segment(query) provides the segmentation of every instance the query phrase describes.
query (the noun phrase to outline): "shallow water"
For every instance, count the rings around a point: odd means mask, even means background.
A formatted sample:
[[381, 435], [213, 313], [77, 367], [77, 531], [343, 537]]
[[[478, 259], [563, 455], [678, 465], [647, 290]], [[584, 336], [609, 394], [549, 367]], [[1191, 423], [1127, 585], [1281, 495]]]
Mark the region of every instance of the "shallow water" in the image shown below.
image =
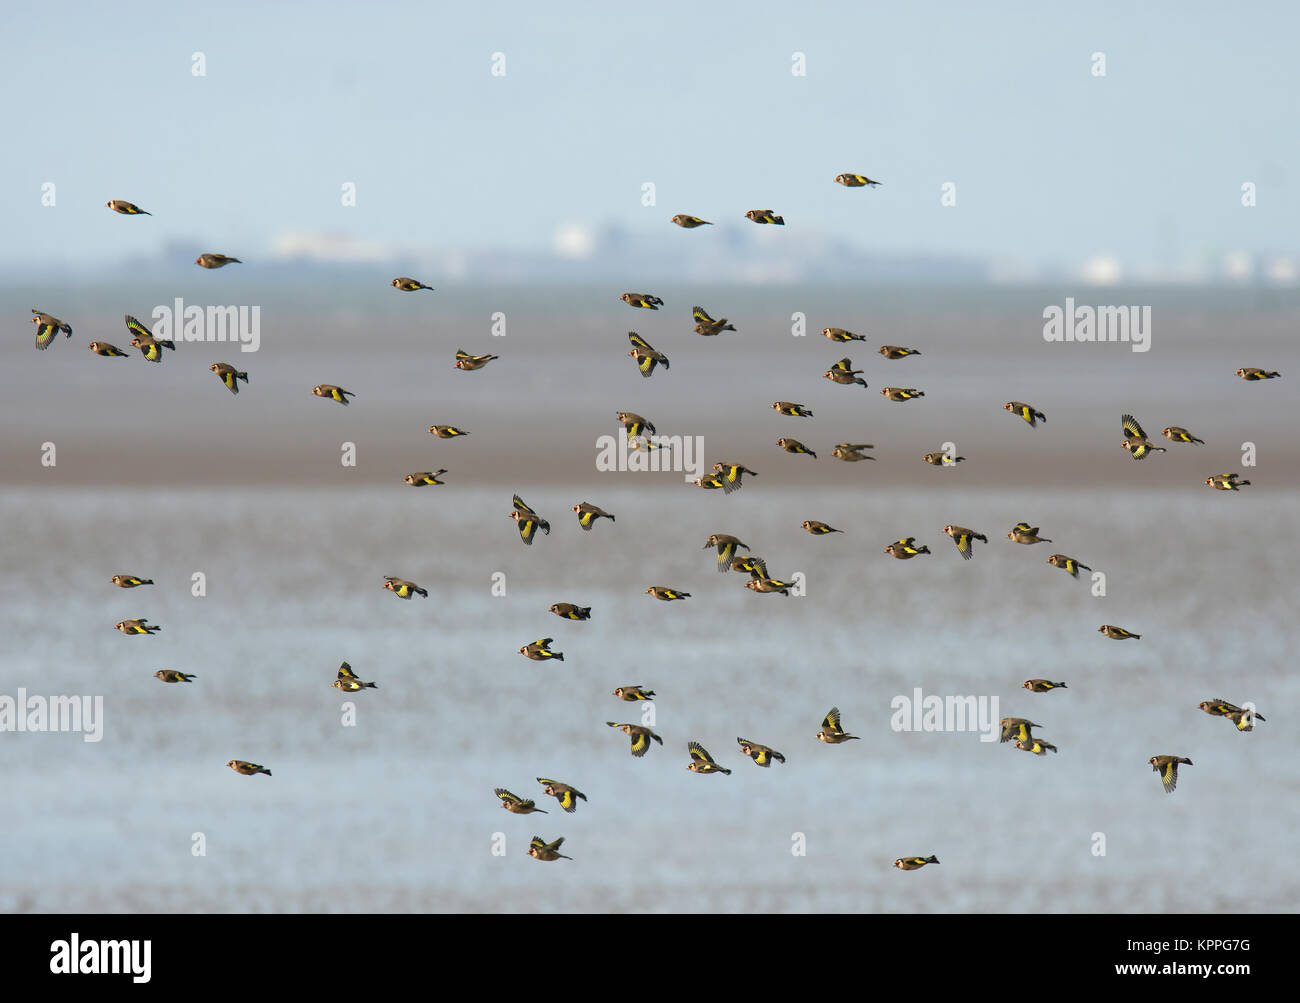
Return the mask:
[[[952, 307], [879, 292], [857, 304], [873, 341], [917, 342], [928, 354], [895, 364], [814, 336], [797, 342], [771, 318], [808, 293], [765, 290], [736, 341], [694, 339], [679, 317], [634, 318], [674, 367], [643, 382], [624, 356], [628, 309], [584, 311], [579, 295], [509, 293], [512, 327], [498, 368], [465, 375], [449, 368], [453, 349], [496, 350], [466, 319], [491, 312], [462, 290], [433, 334], [392, 326], [395, 296], [367, 318], [295, 319], [246, 359], [251, 385], [232, 398], [207, 371], [209, 347], [184, 345], [161, 366], [91, 356], [84, 345], [125, 308], [105, 295], [71, 342], [33, 353], [25, 336], [0, 348], [6, 386], [4, 452], [0, 692], [103, 695], [105, 736], [0, 733], [8, 789], [0, 909], [56, 911], [1294, 911], [1300, 882], [1289, 839], [1300, 823], [1295, 677], [1293, 399], [1283, 380], [1250, 387], [1230, 375], [1239, 364], [1289, 368], [1291, 309], [1240, 301], [1225, 345], [1211, 299], [1167, 307], [1184, 341], [1140, 356], [1118, 346], [1044, 346], [1033, 324], [1048, 294], [972, 294]], [[736, 459], [760, 472], [731, 497], [686, 486], [681, 473], [597, 473], [594, 442], [621, 408], [649, 415], [664, 433], [704, 434], [708, 459]], [[1031, 717], [1061, 752], [1039, 759], [969, 733], [894, 732], [891, 699], [923, 693], [998, 698], [1001, 716]], [[734, 532], [779, 575], [805, 574], [806, 596], [753, 595], [700, 548], [711, 532]], [[1151, 431], [1181, 423], [1209, 440], [1134, 464], [1118, 447], [1120, 412], [1133, 410]], [[663, 744], [638, 761], [605, 721], [637, 720], [640, 710], [609, 695], [628, 682], [651, 686]], [[771, 442], [793, 434], [820, 451], [843, 439], [875, 443], [879, 461], [855, 464], [783, 454]], [[1196, 708], [1211, 697], [1254, 702], [1268, 720], [1246, 735]], [[526, 549], [507, 515], [514, 490], [552, 522], [552, 533]], [[1243, 439], [1260, 446], [1249, 490], [1210, 492], [1203, 477], [1238, 466]], [[830, 386], [819, 373], [843, 353], [864, 358], [871, 390]], [[1107, 574], [1104, 598], [1045, 563], [1059, 549]], [[538, 775], [573, 783], [590, 798], [569, 816], [539, 794]], [[524, 852], [531, 835], [564, 836], [573, 861], [538, 864]], [[830, 748], [812, 738], [832, 703], [859, 741]], [[736, 735], [771, 744], [789, 760], [763, 771], [740, 758]], [[899, 371], [929, 396], [905, 406], [885, 403], [875, 390]], [[1192, 758], [1168, 796], [1145, 760], [1166, 752]], [[954, 522], [990, 536], [965, 563], [940, 530]], [[349, 698], [329, 686], [342, 659], [380, 687]], [[732, 776], [687, 773], [688, 739], [701, 740]], [[499, 809], [494, 786], [533, 798], [550, 814], [518, 818]], [[1014, 396], [1048, 410], [1049, 425], [1031, 430], [999, 408]], [[403, 603], [381, 588], [386, 573], [417, 580], [431, 596]], [[969, 462], [941, 471], [918, 459], [953, 438]], [[618, 515], [582, 533], [569, 508], [588, 500]], [[565, 662], [530, 663], [516, 649], [550, 635]], [[309, 395], [321, 380], [358, 391], [348, 410]], [[901, 563], [881, 550], [908, 534], [934, 553]], [[1024, 518], [1055, 542], [1018, 547], [1003, 534]], [[122, 637], [111, 625], [140, 615], [164, 627], [156, 637]], [[401, 474], [446, 466], [447, 485], [411, 491]], [[588, 623], [559, 621], [546, 608], [563, 599], [594, 607]], [[777, 397], [809, 402], [816, 419], [782, 419], [767, 407]], [[889, 867], [896, 856], [935, 853], [943, 864], [906, 875]], [[469, 440], [437, 442], [423, 428], [436, 420], [472, 428]], [[125, 592], [107, 582], [119, 570], [154, 577], [158, 585]], [[275, 776], [239, 777], [223, 765], [233, 757], [268, 764]], [[1036, 675], [1069, 682], [1065, 691], [1031, 695], [1019, 683]], [[691, 600], [664, 604], [643, 593], [655, 583], [691, 591]], [[193, 685], [162, 685], [151, 674], [164, 666], [198, 674]], [[1113, 643], [1095, 629], [1116, 622], [1144, 637]], [[812, 517], [846, 532], [814, 539], [798, 527]], [[9, 314], [52, 304], [9, 290]], [[342, 440], [358, 442], [358, 467], [338, 465]], [[43, 440], [59, 444], [56, 467], [39, 466]], [[193, 573], [206, 574], [206, 597], [191, 596]], [[356, 726], [341, 724], [343, 702], [356, 704]], [[711, 301], [686, 289], [670, 303]]]

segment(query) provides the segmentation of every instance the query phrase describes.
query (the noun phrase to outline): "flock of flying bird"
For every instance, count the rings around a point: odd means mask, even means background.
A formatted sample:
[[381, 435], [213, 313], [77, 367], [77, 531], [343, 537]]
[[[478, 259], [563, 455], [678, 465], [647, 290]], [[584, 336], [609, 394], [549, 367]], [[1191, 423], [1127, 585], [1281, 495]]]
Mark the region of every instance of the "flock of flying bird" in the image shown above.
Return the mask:
[[[751, 548], [731, 534], [712, 534], [703, 546], [716, 551], [717, 571], [749, 574], [745, 586], [755, 592], [789, 595], [795, 584], [771, 576], [762, 557], [739, 552]], [[1042, 726], [1024, 718], [1003, 718], [1000, 739], [1041, 757], [1058, 748], [1032, 731]], [[756, 472], [739, 463], [717, 462], [711, 473], [694, 481], [698, 488], [732, 493]], [[1265, 719], [1250, 704], [1243, 708], [1216, 697], [1198, 705], [1208, 715], [1225, 717], [1244, 733]], [[129, 315], [124, 319], [134, 346], [151, 363], [161, 362], [163, 350], [176, 350], [173, 341], [155, 338], [149, 328]], [[549, 536], [551, 524], [515, 494], [511, 513], [523, 543], [532, 546], [539, 531]], [[616, 414], [633, 449], [661, 449], [653, 422], [628, 411]], [[1123, 447], [1136, 461], [1168, 449], [1153, 444], [1132, 414], [1122, 415]], [[630, 353], [643, 377], [650, 378], [659, 366], [667, 371], [670, 359], [635, 332], [629, 332]], [[52, 315], [33, 309], [37, 349], [45, 350], [62, 333], [71, 338], [72, 326]], [[639, 758], [663, 738], [642, 724], [607, 722], [630, 738], [630, 755]], [[571, 814], [587, 796], [570, 784], [539, 777], [544, 794], [553, 797], [564, 811]], [[1176, 755], [1155, 755], [1148, 761], [1170, 794], [1175, 790], [1179, 765], [1193, 765], [1190, 759]], [[814, 738], [835, 746], [859, 738], [843, 730], [839, 707], [831, 707]], [[688, 770], [694, 773], [731, 775], [698, 741], [690, 740]], [[740, 752], [762, 768], [785, 762], [784, 754], [751, 739], [737, 738]], [[961, 525], [943, 526], [964, 561], [973, 558], [975, 540], [988, 544], [987, 535]], [[715, 319], [699, 305], [691, 309], [697, 335], [711, 337], [737, 329], [725, 318]], [[847, 356], [823, 374], [838, 385], [868, 387]], [[932, 553], [927, 546], [908, 536], [889, 544], [883, 552], [901, 561]], [[521, 798], [505, 788], [494, 789], [504, 809], [514, 814], [546, 813], [531, 799]], [[520, 648], [519, 653], [534, 661], [564, 660], [563, 652], [550, 650], [554, 639], [546, 636]], [[615, 515], [585, 501], [572, 507], [580, 527], [587, 532], [602, 518], [615, 522]], [[572, 859], [559, 852], [564, 837], [548, 842], [534, 835], [527, 853], [538, 860]], [[331, 685], [352, 694], [378, 685], [358, 678], [345, 660]], [[830, 455], [844, 462], [872, 461], [871, 444], [838, 443]], [[385, 575], [384, 588], [403, 600], [429, 593], [414, 581]], [[233, 395], [249, 375], [222, 361], [209, 367]], [[1003, 407], [1033, 428], [1047, 421], [1046, 414], [1029, 404], [1010, 400]], [[1020, 521], [1005, 536], [1017, 544], [1051, 543], [1036, 527]], [[1234, 472], [1207, 476], [1205, 484], [1217, 490], [1235, 491], [1252, 483]], [[614, 688], [613, 697], [626, 702], [652, 702], [655, 692], [639, 684]], [[551, 613], [566, 620], [589, 620], [592, 608], [561, 601], [549, 607]], [[454, 367], [463, 371], [478, 371], [499, 356], [473, 355], [458, 349]], [[655, 311], [665, 304], [650, 293], [628, 292], [620, 298], [631, 307]], [[162, 629], [140, 618], [120, 621], [115, 628], [126, 635], [150, 635]], [[346, 406], [355, 394], [337, 385], [319, 384], [310, 392]], [[926, 396], [919, 388], [888, 386], [879, 391], [887, 400], [900, 403]], [[1047, 562], [1076, 578], [1080, 570], [1093, 570], [1072, 556], [1056, 553]], [[444, 469], [407, 474], [404, 483], [416, 487], [442, 484]], [[653, 585], [644, 592], [664, 602], [687, 600], [691, 594], [675, 587]], [[780, 414], [796, 418], [815, 417], [804, 404], [778, 400], [770, 406]], [[1173, 443], [1201, 444], [1205, 441], [1178, 425], [1162, 429], [1163, 436]], [[785, 226], [785, 218], [768, 209], [755, 209], [743, 214], [756, 224]], [[905, 871], [940, 862], [931, 855], [899, 857], [892, 865]], [[241, 261], [223, 254], [204, 253], [194, 263], [212, 270]], [[846, 344], [867, 339], [843, 328], [827, 327], [821, 333], [832, 342]], [[234, 758], [226, 764], [240, 775], [272, 774], [268, 767]], [[849, 188], [877, 187], [880, 183], [860, 174], [840, 174], [834, 181]], [[877, 350], [887, 361], [922, 354], [915, 348], [882, 344]], [[1279, 378], [1280, 372], [1244, 366], [1235, 375], [1250, 382]], [[111, 583], [127, 590], [152, 585], [153, 579], [117, 573]], [[1067, 683], [1035, 678], [1021, 685], [1034, 694], [1067, 688]], [[932, 466], [951, 466], [967, 458], [939, 450], [922, 456]], [[1111, 623], [1097, 629], [1113, 640], [1138, 640], [1143, 636]], [[165, 683], [190, 683], [196, 676], [174, 669], [160, 669], [154, 675]], [[781, 437], [776, 443], [784, 452], [818, 456], [796, 438]], [[402, 276], [392, 279], [393, 288], [407, 293], [433, 288], [415, 279]], [[680, 213], [670, 220], [684, 230], [712, 225], [708, 220]], [[443, 440], [469, 434], [453, 425], [431, 425], [428, 432]], [[114, 199], [106, 207], [124, 215], [152, 215], [129, 202]], [[814, 536], [843, 532], [820, 521], [806, 520], [801, 527]], [[98, 355], [113, 357], [127, 354], [109, 343], [96, 341], [88, 346]]]

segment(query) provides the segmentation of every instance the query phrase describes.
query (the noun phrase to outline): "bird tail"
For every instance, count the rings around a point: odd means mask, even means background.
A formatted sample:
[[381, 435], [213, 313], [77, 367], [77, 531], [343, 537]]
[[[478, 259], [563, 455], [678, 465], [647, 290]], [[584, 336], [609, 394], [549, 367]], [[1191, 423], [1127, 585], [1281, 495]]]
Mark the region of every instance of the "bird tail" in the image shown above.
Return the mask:
[[248, 372], [236, 372], [236, 381], [241, 380], [241, 379], [246, 383], [248, 383]]
[[367, 687], [372, 688], [377, 688], [377, 684], [374, 682], [368, 682], [363, 684], [363, 688]]
[[415, 588], [414, 591], [423, 597], [427, 597], [428, 593], [427, 589], [421, 588]]
[[1249, 485], [1252, 483], [1248, 480], [1240, 480], [1236, 482], [1239, 486], [1242, 485]]
[[918, 553], [930, 554], [931, 552], [927, 545], [923, 545], [916, 549]]
[[269, 769], [264, 768], [256, 772], [267, 774], [265, 775], [271, 776], [272, 774]]
[[785, 222], [782, 216], [772, 216], [771, 221], [776, 225], [784, 225]]
[[158, 345], [174, 351], [175, 347], [174, 341], [170, 340], [155, 339]]
[[553, 657], [557, 660], [564, 661], [564, 655], [561, 651], [553, 654]]
[[589, 607], [584, 608], [580, 606], [577, 611], [579, 615], [585, 618], [589, 618], [591, 610], [591, 608]]
[[940, 862], [936, 856], [932, 855], [924, 859], [926, 863], [940, 864]]
[[154, 584], [154, 582], [151, 578], [146, 580], [141, 580], [141, 584]]

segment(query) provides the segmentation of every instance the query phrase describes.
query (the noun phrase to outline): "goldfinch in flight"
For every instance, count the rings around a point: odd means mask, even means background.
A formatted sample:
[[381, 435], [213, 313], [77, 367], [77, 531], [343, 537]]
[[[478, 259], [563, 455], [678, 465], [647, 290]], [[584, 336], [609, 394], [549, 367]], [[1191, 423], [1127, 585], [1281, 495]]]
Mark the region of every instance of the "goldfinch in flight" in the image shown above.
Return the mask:
[[462, 349], [457, 349], [455, 368], [464, 371], [473, 371], [481, 369], [491, 361], [495, 360], [500, 357], [492, 354], [473, 356], [467, 353]]
[[145, 360], [157, 363], [161, 361], [162, 349], [166, 348], [175, 351], [174, 341], [164, 339], [160, 340], [154, 338], [150, 330], [133, 316], [125, 315], [125, 323], [129, 331], [135, 335], [130, 343], [132, 347], [138, 348]]
[[427, 599], [428, 594], [427, 590], [408, 580], [404, 580], [393, 576], [385, 576], [384, 588], [393, 592], [399, 599], [410, 600], [415, 593]]
[[1056, 746], [1040, 738], [1032, 738], [1028, 740], [1017, 740], [1015, 744], [1016, 748], [1022, 751], [1028, 751], [1040, 756], [1046, 755], [1047, 750], [1057, 754], [1058, 750]]
[[890, 544], [884, 549], [885, 553], [897, 559], [905, 560], [910, 559], [920, 554], [930, 554], [931, 552], [926, 545], [916, 546], [914, 537], [907, 537]]
[[206, 269], [217, 269], [232, 263], [242, 263], [240, 259], [217, 253], [203, 253], [195, 260], [195, 264]]
[[928, 464], [938, 466], [952, 466], [967, 459], [962, 456], [950, 456], [946, 451], [938, 451], [924, 454], [923, 458]]
[[823, 328], [822, 334], [830, 340], [839, 342], [860, 341], [865, 341], [866, 337], [855, 334], [845, 329], [834, 327]]
[[765, 561], [761, 556], [752, 555], [739, 555], [733, 558], [730, 566], [732, 571], [750, 575], [754, 579], [766, 579], [770, 578]]
[[533, 836], [527, 853], [536, 859], [544, 861], [553, 861], [559, 859], [574, 859], [559, 852], [560, 847], [564, 841], [564, 837], [560, 837], [553, 842], [548, 844], [539, 836]]
[[1162, 434], [1168, 439], [1175, 442], [1194, 443], [1204, 444], [1204, 440], [1194, 436], [1189, 431], [1184, 428], [1176, 426], [1171, 426], [1162, 430]]
[[574, 813], [576, 809], [576, 799], [587, 801], [586, 795], [569, 785], [541, 777], [536, 780], [542, 785], [545, 794], [556, 798], [561, 808], [568, 813]]
[[892, 863], [895, 868], [909, 871], [918, 869], [928, 864], [940, 864], [937, 856], [932, 855], [928, 857], [921, 857], [917, 856], [898, 858]]
[[246, 761], [233, 759], [227, 763], [228, 767], [241, 775], [250, 776], [260, 773], [271, 776], [271, 771], [263, 766]]
[[1142, 635], [1131, 632], [1121, 627], [1113, 625], [1103, 625], [1098, 628], [1099, 632], [1103, 633], [1106, 637], [1117, 640], [1130, 639], [1140, 639]]
[[976, 532], [965, 527], [949, 525], [944, 527], [944, 532], [953, 539], [959, 552], [964, 560], [970, 560], [973, 556], [973, 541], [978, 540], [987, 543], [987, 538], [984, 534]]
[[348, 398], [355, 396], [355, 394], [340, 387], [334, 385], [322, 384], [313, 388], [312, 393], [319, 397], [331, 399], [346, 406], [349, 402]]
[[1073, 577], [1077, 578], [1079, 569], [1093, 571], [1089, 566], [1083, 565], [1075, 559], [1062, 554], [1053, 554], [1048, 560], [1049, 564], [1065, 571]]
[[790, 416], [807, 417], [813, 417], [813, 413], [801, 404], [785, 401], [777, 401], [772, 404], [773, 409], [784, 415]]
[[896, 360], [904, 358], [911, 355], [918, 355], [923, 354], [918, 350], [900, 346], [886, 345], [882, 345], [877, 351], [888, 360]]
[[630, 306], [636, 308], [656, 310], [663, 305], [662, 299], [656, 296], [643, 293], [628, 292], [621, 295], [621, 299]]
[[815, 736], [818, 740], [828, 744], [839, 744], [854, 739], [860, 739], [860, 737], [848, 734], [842, 729], [840, 712], [838, 707], [832, 707], [823, 721], [821, 730]]
[[1243, 367], [1236, 370], [1236, 375], [1245, 380], [1250, 381], [1256, 381], [1280, 377], [1280, 372], [1274, 371], [1268, 371], [1260, 368], [1252, 367]]
[[745, 217], [758, 224], [764, 224], [785, 225], [784, 217], [775, 215], [772, 209], [755, 209], [744, 213]]
[[1026, 522], [1019, 522], [1007, 534], [1007, 538], [1021, 544], [1030, 545], [1042, 542], [1052, 542], [1052, 540], [1038, 536], [1040, 529], [1036, 527], [1030, 527]]
[[339, 667], [336, 679], [332, 682], [332, 686], [344, 692], [357, 692], [365, 688], [378, 688], [376, 683], [363, 681], [356, 676], [348, 662], [344, 661]]
[[705, 225], [713, 225], [712, 223], [695, 216], [687, 214], [677, 214], [671, 217], [671, 222], [683, 228], [696, 228]]
[[776, 444], [782, 449], [787, 452], [797, 454], [807, 454], [816, 460], [817, 454], [796, 439], [783, 437], [777, 440]]
[[615, 516], [596, 506], [584, 502], [574, 506], [572, 510], [577, 514], [577, 521], [583, 530], [590, 531], [597, 518], [607, 518], [612, 522], [616, 521]]
[[1135, 418], [1130, 414], [1123, 414], [1122, 419], [1122, 427], [1125, 434], [1122, 445], [1132, 456], [1136, 460], [1140, 460], [1146, 457], [1151, 451], [1168, 451], [1163, 447], [1154, 446], [1146, 437], [1145, 433]]
[[1045, 414], [1022, 402], [1012, 401], [1004, 404], [1004, 409], [1017, 415], [1027, 422], [1032, 427], [1036, 427], [1036, 422], [1041, 421], [1045, 423], [1046, 419]]
[[1039, 693], [1047, 692], [1057, 688], [1068, 688], [1065, 682], [1052, 682], [1045, 679], [1036, 678], [1027, 680], [1022, 683], [1022, 687], [1029, 690], [1030, 692]]
[[536, 534], [539, 529], [548, 536], [550, 531], [549, 522], [536, 514], [516, 493], [513, 497], [513, 511], [508, 516], [516, 521], [521, 540], [527, 545], [531, 546]]
[[155, 580], [149, 579], [145, 579], [132, 575], [122, 574], [112, 575], [110, 582], [122, 588], [133, 588], [145, 585], [153, 585]]
[[729, 494], [741, 488], [743, 475], [758, 476], [758, 474], [742, 465], [723, 462], [716, 462], [713, 467], [714, 472], [720, 475], [722, 480], [724, 493]]
[[710, 317], [703, 307], [695, 307], [691, 310], [695, 318], [695, 333], [704, 338], [712, 338], [726, 331], [735, 331], [737, 326], [724, 317], [720, 321]]
[[751, 548], [734, 536], [727, 534], [711, 534], [702, 549], [716, 548], [718, 571], [722, 574], [729, 569], [732, 558], [736, 555], [739, 549], [751, 550]]
[[216, 374], [226, 387], [234, 394], [238, 395], [238, 381], [242, 379], [246, 385], [249, 381], [247, 372], [239, 371], [234, 367], [228, 364], [219, 362], [210, 365], [210, 371]]
[[1161, 774], [1161, 779], [1166, 793], [1173, 793], [1176, 787], [1178, 766], [1182, 764], [1187, 766], [1194, 765], [1190, 759], [1178, 756], [1161, 755], [1151, 757], [1148, 761], [1154, 771]]
[[1206, 479], [1205, 484], [1211, 486], [1217, 490], [1237, 491], [1242, 486], [1246, 486], [1252, 483], [1248, 480], [1241, 480], [1238, 473], [1228, 473], [1215, 475]]
[[1014, 740], [1027, 742], [1032, 739], [1031, 729], [1042, 726], [1026, 719], [1016, 718], [1004, 718], [1000, 720], [1001, 732], [1000, 743]]
[[662, 601], [683, 600], [690, 597], [691, 593], [661, 586], [651, 586], [646, 589], [644, 594], [648, 594]]
[[33, 320], [37, 327], [35, 345], [38, 350], [44, 350], [57, 339], [58, 333], [63, 332], [69, 339], [72, 334], [72, 327], [57, 318], [32, 308]]
[[564, 656], [562, 652], [554, 652], [549, 649], [549, 645], [553, 643], [553, 638], [546, 637], [535, 641], [519, 649], [519, 653], [533, 661], [544, 661], [550, 659], [564, 661]]
[[853, 188], [867, 186], [878, 186], [882, 183], [871, 179], [864, 175], [852, 173], [844, 173], [835, 177], [834, 181], [846, 187]]
[[832, 533], [843, 533], [843, 531], [834, 528], [823, 522], [812, 520], [806, 520], [801, 523], [801, 527], [806, 531], [814, 535], [824, 535]]
[[823, 374], [825, 378], [840, 385], [859, 385], [865, 388], [869, 385], [858, 374], [865, 370], [855, 370], [851, 368], [851, 360], [846, 357], [837, 362]]
[[106, 206], [119, 214], [134, 215], [138, 214], [153, 215], [141, 209], [129, 201], [115, 199], [107, 202]]
[[434, 472], [425, 471], [421, 472], [416, 472], [405, 475], [403, 479], [406, 484], [413, 486], [423, 486], [440, 485], [446, 483], [437, 479], [440, 475], [444, 474], [448, 471], [444, 468]]
[[160, 669], [154, 674], [156, 678], [166, 683], [191, 682], [196, 678], [196, 674], [188, 674], [177, 670], [167, 669]]
[[643, 378], [649, 378], [657, 365], [661, 365], [666, 370], [670, 369], [668, 357], [662, 353], [657, 351], [636, 332], [628, 332], [628, 338], [633, 347], [628, 354], [635, 359], [639, 370]]
[[395, 288], [401, 291], [409, 291], [428, 290], [433, 291], [433, 287], [427, 285], [412, 278], [403, 276], [395, 278], [391, 281], [391, 285]]
[[1234, 705], [1216, 697], [1209, 701], [1203, 701], [1198, 705], [1201, 710], [1213, 716], [1223, 716], [1232, 721], [1239, 731], [1248, 732], [1253, 730], [1254, 720], [1265, 721], [1263, 716], [1251, 710]]
[[115, 625], [115, 629], [126, 635], [152, 634], [161, 630], [161, 626], [147, 624], [147, 618], [140, 618], [121, 621]]
[[686, 767], [691, 772], [702, 774], [708, 774], [721, 773], [727, 775], [731, 774], [730, 769], [725, 768], [716, 763], [702, 745], [695, 741], [690, 741], [687, 746], [692, 760]]
[[654, 691], [638, 685], [626, 685], [615, 688], [611, 694], [625, 702], [639, 702], [652, 701], [655, 695]]
[[107, 357], [124, 357], [128, 354], [106, 342], [95, 341], [89, 344], [90, 350], [96, 354]]
[[663, 744], [663, 739], [648, 728], [628, 723], [621, 724], [607, 721], [607, 726], [621, 730], [631, 738], [631, 754], [638, 758], [643, 757], [650, 746], [651, 740]]
[[653, 423], [637, 414], [629, 412], [620, 412], [616, 414], [616, 419], [622, 424], [629, 439], [636, 438], [646, 435], [656, 435], [656, 429]]
[[745, 587], [757, 593], [767, 594], [778, 593], [785, 596], [790, 596], [790, 589], [794, 587], [796, 583], [767, 578], [752, 577], [749, 581], [744, 583]]
[[503, 809], [515, 814], [548, 813], [544, 810], [536, 807], [535, 801], [523, 799], [503, 788], [495, 788], [494, 792], [501, 802]]
[[886, 387], [881, 390], [882, 395], [892, 402], [901, 402], [916, 398], [924, 397], [925, 393], [923, 391], [913, 388]]
[[860, 444], [840, 443], [833, 448], [831, 456], [846, 462], [853, 462], [865, 460], [875, 460], [874, 457], [863, 454], [860, 450], [874, 448], [873, 444]]
[[549, 611], [562, 618], [581, 621], [590, 619], [591, 607], [582, 607], [572, 603], [563, 602], [550, 605]]
[[458, 437], [468, 435], [468, 432], [457, 427], [449, 425], [431, 425], [428, 430], [430, 434], [432, 434], [439, 438], [445, 439]]
[[759, 767], [770, 768], [772, 761], [785, 762], [785, 757], [780, 753], [769, 747], [738, 736], [737, 740], [741, 753], [751, 758]]

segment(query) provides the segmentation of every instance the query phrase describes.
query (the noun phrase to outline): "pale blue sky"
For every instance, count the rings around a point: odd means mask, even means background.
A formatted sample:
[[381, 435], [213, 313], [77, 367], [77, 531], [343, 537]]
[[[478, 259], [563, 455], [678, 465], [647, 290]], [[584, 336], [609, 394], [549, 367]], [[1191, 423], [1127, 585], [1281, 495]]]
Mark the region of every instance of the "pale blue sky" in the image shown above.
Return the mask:
[[[264, 257], [285, 230], [333, 231], [387, 243], [452, 248], [546, 249], [567, 221], [662, 232], [675, 211], [726, 221], [753, 207], [774, 208], [795, 225], [872, 251], [929, 252], [1055, 261], [1108, 253], [1133, 262], [1228, 251], [1296, 253], [1300, 216], [1294, 196], [1300, 18], [1292, 4], [1092, 3], [1068, 10], [1035, 2], [966, 4], [578, 3], [542, 5], [507, 0], [490, 4], [224, 3], [194, 7], [173, 3], [32, 5], [6, 12], [0, 46], [8, 155], [0, 165], [8, 222], [0, 265], [54, 267], [156, 252], [165, 242], [195, 240], [214, 250]], [[862, 171], [885, 182], [878, 190], [846, 190], [831, 182], [842, 171]], [[109, 198], [129, 198], [156, 215], [126, 219], [103, 208]], [[1258, 183], [1258, 208], [1240, 207], [1241, 182]], [[338, 204], [343, 181], [359, 185], [356, 209]], [[940, 207], [940, 184], [957, 183], [958, 206]], [[639, 204], [643, 181], [657, 183], [658, 206]], [[57, 183], [57, 208], [39, 204], [44, 181]], [[1091, 76], [1090, 53], [1106, 53], [1107, 77]], [[207, 77], [191, 76], [191, 52], [206, 53]], [[795, 50], [808, 56], [805, 79], [789, 72]], [[506, 77], [490, 75], [491, 56], [506, 53]]]

